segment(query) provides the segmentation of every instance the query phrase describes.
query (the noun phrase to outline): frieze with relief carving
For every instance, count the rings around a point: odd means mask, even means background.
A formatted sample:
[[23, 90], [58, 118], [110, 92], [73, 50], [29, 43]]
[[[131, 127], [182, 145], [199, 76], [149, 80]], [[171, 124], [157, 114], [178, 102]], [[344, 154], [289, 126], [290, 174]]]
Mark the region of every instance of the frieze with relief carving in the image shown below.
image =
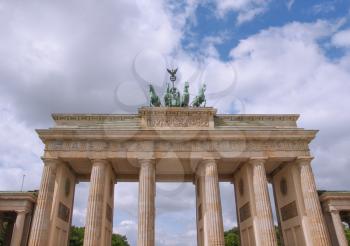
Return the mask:
[[200, 152], [204, 151], [209, 152], [214, 152], [216, 151], [225, 152], [262, 151], [309, 151], [308, 142], [301, 140], [292, 140], [268, 141], [250, 140], [246, 141], [242, 140], [229, 141], [231, 140], [215, 141], [201, 141], [197, 140], [189, 141], [134, 141], [130, 140], [124, 141], [99, 141], [77, 140], [55, 140], [51, 141], [47, 141], [45, 151], [96, 151], [94, 152], [104, 151], [118, 152], [122, 151], [137, 152], [141, 151], [145, 152], [154, 151], [164, 152], [162, 151], [191, 152]]
[[209, 118], [204, 116], [205, 117], [185, 117], [170, 116], [166, 117], [152, 117], [148, 119], [147, 120], [147, 127], [209, 127]]
[[203, 108], [199, 109], [187, 108], [151, 108], [145, 107], [139, 109], [139, 114], [141, 118], [141, 126], [144, 128], [186, 128], [190, 127], [201, 128], [205, 128], [214, 127], [214, 117], [216, 110], [212, 108]]

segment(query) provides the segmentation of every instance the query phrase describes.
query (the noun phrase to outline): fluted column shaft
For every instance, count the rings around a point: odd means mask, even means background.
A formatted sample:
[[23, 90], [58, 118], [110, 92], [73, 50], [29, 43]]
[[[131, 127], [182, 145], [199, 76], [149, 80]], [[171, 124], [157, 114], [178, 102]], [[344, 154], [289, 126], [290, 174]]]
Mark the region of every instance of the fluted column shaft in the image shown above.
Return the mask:
[[341, 218], [339, 214], [339, 211], [335, 210], [334, 211], [330, 211], [332, 219], [332, 220], [336, 234], [338, 241], [339, 245], [342, 246], [348, 246], [348, 243], [345, 234], [344, 227], [342, 223]]
[[310, 235], [313, 245], [322, 246], [326, 246], [331, 245], [328, 233], [322, 212], [314, 178], [311, 166], [311, 162], [312, 158], [305, 157], [307, 158], [299, 158], [297, 161], [299, 165], [300, 169], [301, 185], [304, 201], [305, 207], [305, 211], [308, 218], [309, 225]]
[[225, 246], [222, 213], [222, 209], [221, 204], [219, 184], [217, 167], [216, 163], [214, 159], [209, 159], [202, 162], [204, 174], [204, 207], [205, 211], [204, 227], [206, 231], [207, 236], [205, 237], [207, 241], [204, 245], [213, 246]]
[[43, 171], [37, 202], [33, 220], [29, 242], [28, 246], [47, 246], [48, 244], [49, 233], [50, 216], [52, 208], [53, 198], [54, 189], [55, 185], [56, 172], [58, 164], [58, 160], [52, 159], [43, 159], [45, 165]]
[[24, 225], [27, 212], [25, 211], [18, 211], [13, 231], [11, 242], [11, 246], [19, 246], [21, 243], [22, 238], [23, 234]]
[[138, 213], [138, 237], [137, 246], [154, 246], [155, 244], [155, 207], [155, 165], [154, 160], [150, 160], [139, 160], [140, 164], [139, 183], [139, 190]]
[[104, 190], [106, 171], [108, 163], [106, 160], [92, 160], [92, 168], [90, 182], [90, 186], [88, 202], [86, 222], [84, 240], [84, 246], [99, 246], [101, 242], [102, 232], [102, 228], [103, 204]]
[[277, 245], [277, 241], [273, 222], [272, 211], [269, 197], [267, 181], [265, 169], [264, 164], [266, 159], [261, 158], [257, 159], [251, 159], [250, 163], [252, 167], [253, 175], [253, 187], [255, 200], [255, 204], [257, 220], [257, 234], [259, 238], [256, 243], [259, 245]]

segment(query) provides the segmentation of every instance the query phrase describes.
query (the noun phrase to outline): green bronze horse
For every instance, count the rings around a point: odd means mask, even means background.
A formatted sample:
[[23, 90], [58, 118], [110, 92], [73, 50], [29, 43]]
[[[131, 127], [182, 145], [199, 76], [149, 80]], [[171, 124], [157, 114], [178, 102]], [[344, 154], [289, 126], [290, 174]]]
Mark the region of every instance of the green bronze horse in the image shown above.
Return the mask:
[[149, 90], [150, 102], [150, 106], [159, 107], [161, 106], [161, 103], [159, 98], [156, 93], [154, 88], [153, 85], [149, 85]]
[[191, 105], [194, 107], [200, 107], [204, 102], [204, 108], [206, 105], [206, 101], [205, 94], [206, 86], [204, 83], [203, 86], [200, 88], [199, 93], [195, 98]]
[[190, 94], [189, 93], [189, 82], [185, 82], [183, 94], [181, 100], [181, 107], [188, 107], [189, 103]]
[[171, 105], [171, 96], [172, 96], [170, 92], [170, 88], [168, 83], [167, 86], [166, 92], [164, 96], [164, 103], [166, 107], [170, 107]]
[[175, 87], [171, 87], [173, 88], [170, 88], [170, 106], [173, 107], [180, 107], [181, 105], [180, 99], [181, 101], [181, 99], [179, 90]]

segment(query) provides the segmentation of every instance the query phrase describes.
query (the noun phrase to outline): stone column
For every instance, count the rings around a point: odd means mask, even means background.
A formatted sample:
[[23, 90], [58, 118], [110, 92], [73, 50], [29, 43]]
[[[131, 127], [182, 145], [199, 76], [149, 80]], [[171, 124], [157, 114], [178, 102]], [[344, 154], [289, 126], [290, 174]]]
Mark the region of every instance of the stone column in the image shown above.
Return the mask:
[[144, 160], [139, 160], [140, 164], [139, 182], [138, 221], [138, 237], [137, 246], [155, 246], [155, 239], [154, 241], [155, 234], [155, 187], [155, 164], [154, 160], [148, 159], [142, 159]]
[[11, 246], [19, 246], [21, 243], [25, 221], [27, 211], [17, 211], [17, 215], [13, 231], [11, 242]]
[[222, 213], [220, 194], [217, 165], [214, 159], [206, 159], [201, 163], [204, 177], [204, 214], [204, 241], [205, 239], [204, 245], [217, 246], [225, 246], [224, 235]]
[[300, 157], [296, 160], [299, 165], [300, 169], [301, 187], [304, 201], [306, 216], [307, 216], [310, 239], [312, 240], [312, 244], [316, 246], [326, 246], [331, 245], [328, 233], [322, 212], [314, 178], [311, 166], [312, 157]]
[[340, 215], [338, 210], [332, 210], [331, 212], [330, 210], [332, 220], [336, 234], [338, 240], [339, 246], [348, 246], [348, 243], [345, 235], [344, 228], [344, 227], [342, 223]]
[[256, 210], [257, 222], [256, 226], [258, 238], [257, 245], [277, 245], [276, 233], [275, 232], [272, 214], [272, 211], [269, 197], [267, 181], [266, 174], [264, 166], [266, 159], [262, 158], [253, 158], [255, 159], [250, 159], [249, 163], [251, 164], [252, 170], [253, 185], [255, 205]]
[[100, 241], [102, 236], [102, 231], [101, 224], [102, 226], [103, 206], [103, 196], [106, 172], [106, 167], [109, 163], [105, 160], [92, 160], [92, 168], [90, 180], [89, 196], [88, 201], [87, 213], [85, 230], [84, 241], [84, 246], [96, 246], [100, 245]]
[[43, 158], [44, 164], [45, 165], [43, 171], [39, 193], [31, 230], [29, 242], [28, 246], [44, 246], [48, 245], [49, 232], [50, 216], [52, 208], [54, 188], [55, 186], [56, 170], [59, 163], [58, 159], [51, 159]]

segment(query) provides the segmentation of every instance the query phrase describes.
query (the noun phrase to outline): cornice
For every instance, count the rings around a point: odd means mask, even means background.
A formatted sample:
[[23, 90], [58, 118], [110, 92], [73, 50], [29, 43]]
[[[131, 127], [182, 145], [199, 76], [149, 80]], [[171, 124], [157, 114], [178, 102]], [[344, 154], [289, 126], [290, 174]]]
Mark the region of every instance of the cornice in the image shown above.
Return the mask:
[[165, 128], [170, 127], [185, 128], [192, 127], [204, 129], [202, 128], [241, 127], [253, 127], [276, 128], [297, 128], [298, 114], [216, 114], [216, 109], [211, 107], [199, 108], [171, 108], [161, 107], [157, 108], [153, 107], [143, 107], [138, 110], [138, 114], [66, 114], [60, 113], [51, 115], [55, 123], [55, 127], [103, 127], [107, 126], [121, 129], [130, 127], [139, 128]]
[[35, 203], [37, 199], [37, 195], [36, 193], [28, 192], [5, 192], [7, 193], [2, 192], [1, 194], [0, 192], [0, 200], [25, 200], [29, 201], [33, 203]]
[[332, 200], [346, 200], [350, 201], [350, 191], [344, 192], [339, 192], [333, 191], [335, 192], [326, 192], [322, 194], [321, 194], [319, 198], [321, 202]]
[[177, 129], [176, 131], [172, 130], [131, 129], [123, 129], [119, 130], [109, 129], [63, 129], [52, 128], [50, 129], [40, 129], [36, 130], [40, 138], [45, 142], [45, 140], [62, 139], [81, 139], [88, 140], [92, 139], [96, 140], [100, 139], [111, 140], [121, 140], [125, 139], [134, 140], [183, 140], [181, 141], [190, 140], [242, 140], [246, 139], [253, 140], [279, 140], [283, 139], [296, 140], [304, 140], [310, 142], [316, 135], [318, 131], [314, 130], [295, 129], [253, 130], [214, 129], [212, 130], [183, 130]]
[[301, 115], [297, 114], [219, 114], [215, 116], [217, 117], [216, 118], [224, 119], [234, 121], [262, 121], [266, 120], [271, 121], [286, 121], [284, 120], [291, 121], [297, 121]]
[[69, 114], [59, 113], [55, 113], [51, 115], [54, 121], [103, 121], [107, 121], [105, 120], [112, 121], [119, 120], [132, 119], [136, 119], [140, 118], [139, 115], [135, 114]]
[[[54, 113], [51, 115], [54, 121], [103, 121], [107, 120], [111, 121], [115, 120], [136, 119], [140, 119], [141, 116], [138, 114], [72, 114], [58, 113]], [[299, 119], [300, 115], [298, 114], [216, 114], [214, 118], [236, 121], [258, 121], [267, 120], [271, 121], [275, 120], [276, 121], [293, 120], [295, 121]], [[197, 108], [188, 111], [195, 112], [208, 111], [208, 108], [200, 109], [202, 108]], [[151, 112], [161, 112], [165, 110], [160, 109], [156, 109]], [[214, 109], [210, 108], [210, 112], [211, 111], [215, 112]], [[144, 112], [141, 109], [140, 112]]]

